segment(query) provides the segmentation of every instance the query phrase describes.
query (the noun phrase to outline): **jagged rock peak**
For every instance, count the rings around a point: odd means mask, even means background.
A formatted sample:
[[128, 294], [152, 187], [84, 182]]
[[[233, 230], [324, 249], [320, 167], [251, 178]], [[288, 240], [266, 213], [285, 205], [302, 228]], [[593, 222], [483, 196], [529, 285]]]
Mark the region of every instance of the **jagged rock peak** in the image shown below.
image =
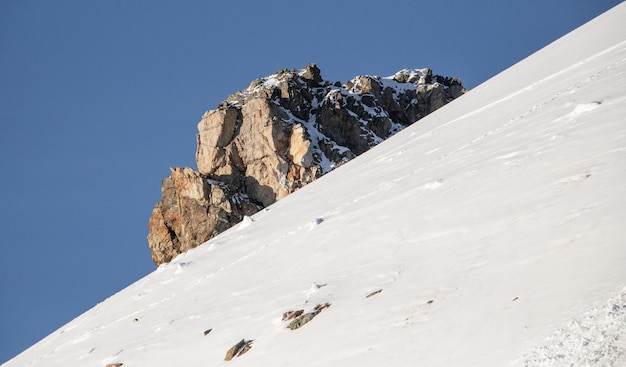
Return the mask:
[[156, 265], [169, 261], [177, 254], [199, 245], [233, 225], [243, 218], [273, 203], [373, 147], [392, 135], [465, 93], [465, 89], [459, 79], [434, 75], [431, 69], [404, 69], [388, 77], [364, 75], [355, 77], [345, 83], [324, 81], [317, 65], [311, 64], [299, 70], [280, 70], [276, 73], [253, 81], [248, 87], [231, 95], [214, 109], [206, 112], [198, 124], [196, 160], [198, 172], [188, 168], [172, 170], [172, 175], [163, 181], [162, 199], [155, 207], [150, 219], [148, 241]]

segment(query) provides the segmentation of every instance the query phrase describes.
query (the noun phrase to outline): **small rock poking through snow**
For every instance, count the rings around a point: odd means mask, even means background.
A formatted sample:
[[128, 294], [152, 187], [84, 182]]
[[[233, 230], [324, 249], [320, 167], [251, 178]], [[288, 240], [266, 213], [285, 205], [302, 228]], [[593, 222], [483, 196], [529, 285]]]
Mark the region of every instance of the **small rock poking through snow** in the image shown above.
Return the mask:
[[326, 308], [330, 307], [330, 303], [322, 304], [318, 304], [311, 312], [304, 313], [304, 310], [290, 311], [282, 315], [284, 320], [286, 314], [297, 314], [299, 315], [290, 322], [287, 328], [291, 330], [296, 330], [303, 326], [309, 322]]
[[324, 218], [320, 217], [317, 218], [308, 223], [308, 229], [311, 230], [315, 229], [318, 226], [323, 222], [324, 222]]
[[251, 349], [254, 340], [248, 340], [242, 339], [227, 351], [227, 352], [224, 359], [225, 361], [229, 361], [233, 359], [234, 357], [238, 357], [244, 354]]
[[382, 292], [382, 289], [379, 289], [369, 292], [366, 294], [366, 298], [369, 298]]

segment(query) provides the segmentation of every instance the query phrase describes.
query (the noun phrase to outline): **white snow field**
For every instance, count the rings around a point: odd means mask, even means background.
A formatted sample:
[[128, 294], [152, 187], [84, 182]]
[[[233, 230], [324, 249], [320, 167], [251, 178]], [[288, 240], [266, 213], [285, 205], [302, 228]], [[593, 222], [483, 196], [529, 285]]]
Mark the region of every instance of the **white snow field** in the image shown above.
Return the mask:
[[[519, 63], [373, 149], [194, 250], [180, 256], [80, 316], [6, 363], [5, 367], [46, 366], [103, 366], [120, 362], [125, 366], [458, 366], [626, 366], [626, 25], [626, 2], [618, 6]], [[298, 330], [290, 330], [281, 318], [286, 311], [303, 309], [305, 313], [324, 303], [331, 304]], [[248, 352], [225, 362], [226, 351], [241, 340], [252, 341]]]

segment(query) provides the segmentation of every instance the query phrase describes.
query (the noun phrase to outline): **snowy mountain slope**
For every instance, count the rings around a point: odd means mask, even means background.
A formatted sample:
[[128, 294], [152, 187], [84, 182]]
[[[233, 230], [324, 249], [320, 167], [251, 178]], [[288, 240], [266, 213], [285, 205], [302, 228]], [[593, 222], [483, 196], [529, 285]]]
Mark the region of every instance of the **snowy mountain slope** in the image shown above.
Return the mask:
[[[626, 366], [626, 144], [626, 27], [626, 4], [622, 4], [499, 75], [354, 160], [199, 247], [179, 257], [80, 316], [4, 365], [8, 366], [104, 366], [113, 362], [129, 366], [198, 366], [235, 364], [241, 366], [390, 366], [403, 365], [452, 366], [563, 366], [567, 365]], [[307, 312], [327, 302], [331, 305], [299, 330], [289, 330], [281, 319], [285, 311], [301, 309]], [[227, 362], [223, 360], [228, 349], [241, 340], [254, 340], [248, 353]]]

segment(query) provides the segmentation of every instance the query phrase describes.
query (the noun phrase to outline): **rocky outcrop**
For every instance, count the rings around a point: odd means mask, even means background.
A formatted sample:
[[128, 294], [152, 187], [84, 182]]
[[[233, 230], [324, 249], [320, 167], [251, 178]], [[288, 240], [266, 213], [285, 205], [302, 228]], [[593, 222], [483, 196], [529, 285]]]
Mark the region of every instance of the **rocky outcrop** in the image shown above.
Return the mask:
[[343, 84], [325, 81], [316, 65], [312, 64], [300, 70], [281, 70], [277, 73], [254, 81], [245, 89], [230, 96], [213, 110], [206, 112], [198, 125], [196, 160], [198, 171], [187, 168], [173, 168], [171, 176], [163, 181], [162, 199], [155, 207], [149, 222], [148, 240], [154, 262], [158, 265], [169, 261], [178, 254], [202, 243], [237, 223], [246, 215], [250, 215], [293, 192], [376, 145], [392, 135], [463, 94], [465, 89], [459, 79], [434, 75], [430, 69], [404, 69], [389, 77], [358, 76]]

